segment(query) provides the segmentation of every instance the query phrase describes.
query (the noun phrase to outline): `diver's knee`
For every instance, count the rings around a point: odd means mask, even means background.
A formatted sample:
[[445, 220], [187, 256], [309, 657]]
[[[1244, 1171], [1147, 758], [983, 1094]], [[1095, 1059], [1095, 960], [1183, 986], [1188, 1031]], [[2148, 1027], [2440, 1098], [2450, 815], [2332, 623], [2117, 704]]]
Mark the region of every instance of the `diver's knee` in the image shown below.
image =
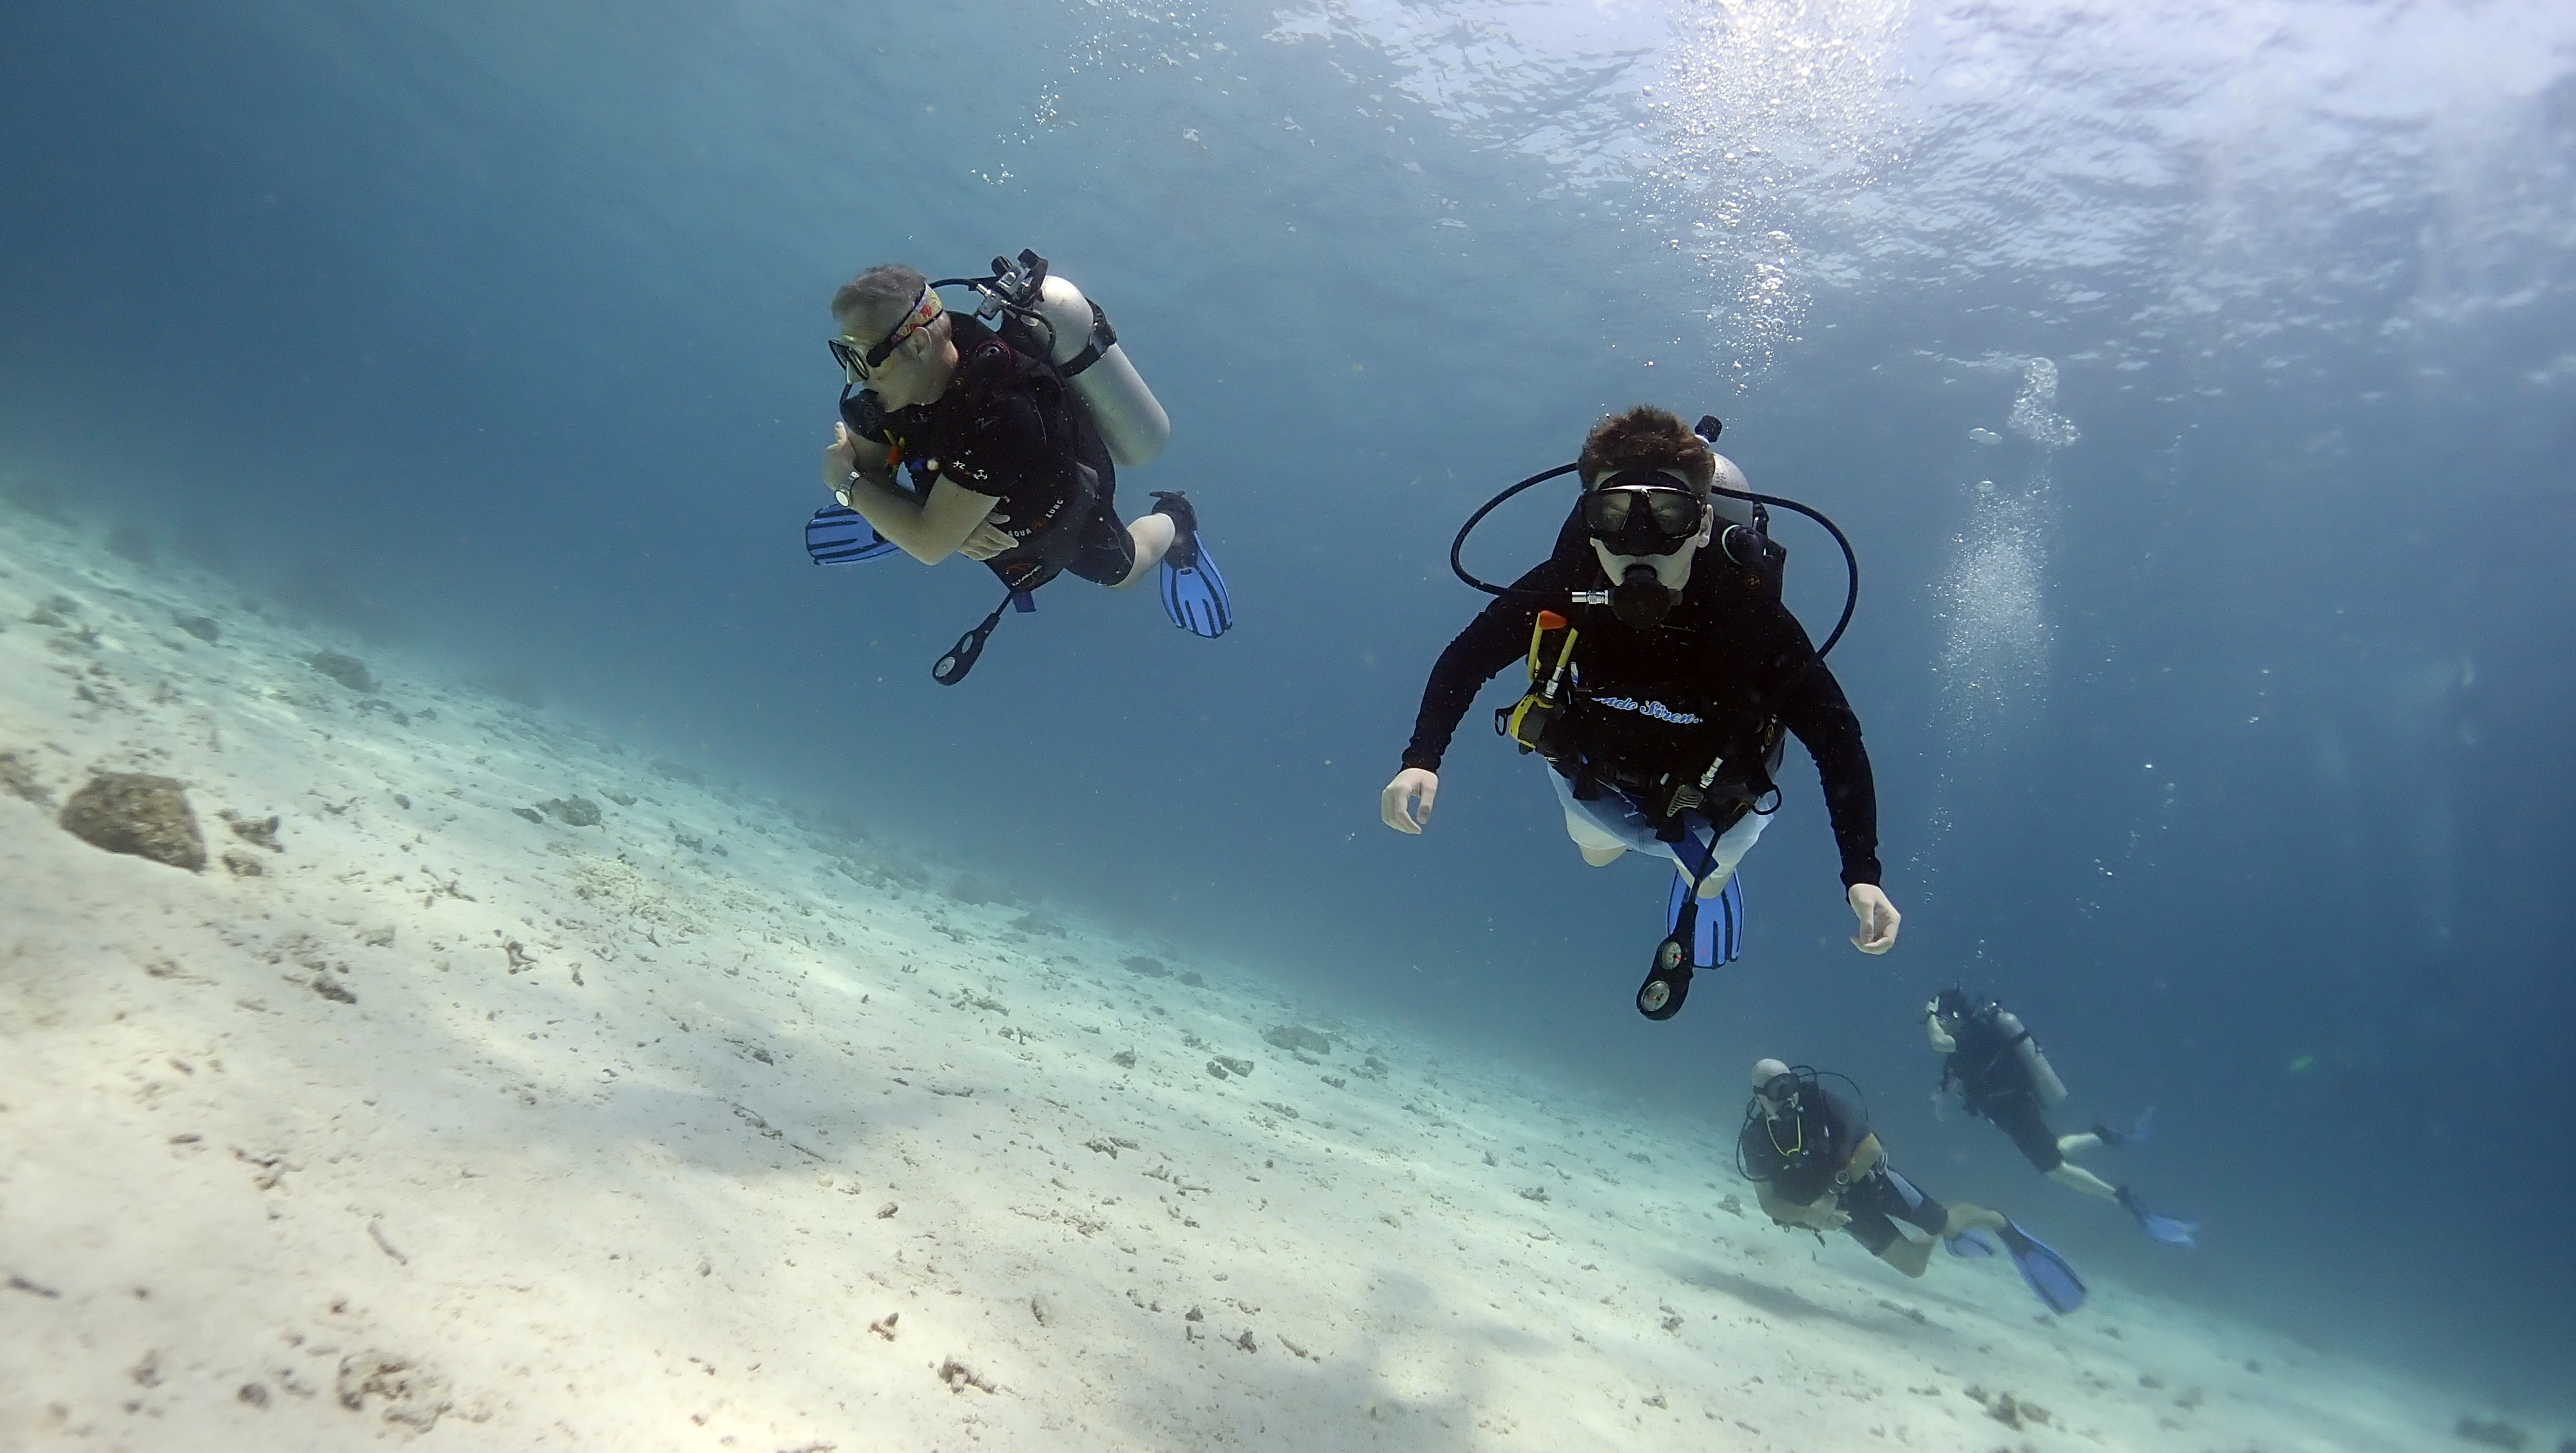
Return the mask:
[[2103, 1199], [2117, 1199], [2117, 1189], [2088, 1170], [2070, 1163], [2049, 1172], [2048, 1178], [2079, 1193]]
[[1874, 1253], [1882, 1261], [1913, 1279], [1919, 1279], [1925, 1275], [1929, 1262], [1929, 1243], [1916, 1243], [1900, 1234], [1887, 1245]]
[[1171, 517], [1160, 513], [1148, 513], [1133, 521], [1128, 528], [1139, 554], [1150, 552], [1158, 559], [1177, 541], [1177, 526]]

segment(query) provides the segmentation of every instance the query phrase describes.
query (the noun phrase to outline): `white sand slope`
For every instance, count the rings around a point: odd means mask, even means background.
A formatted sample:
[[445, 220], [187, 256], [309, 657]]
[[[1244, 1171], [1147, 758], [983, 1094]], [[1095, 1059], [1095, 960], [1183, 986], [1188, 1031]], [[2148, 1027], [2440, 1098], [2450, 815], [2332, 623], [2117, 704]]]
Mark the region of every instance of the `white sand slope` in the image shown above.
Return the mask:
[[[26, 790], [61, 800], [99, 769], [183, 780], [215, 859], [199, 874], [89, 847], [34, 801], [0, 796], [0, 1448], [275, 1450], [391, 1444], [633, 1450], [1382, 1448], [2396, 1450], [2446, 1443], [2457, 1400], [2100, 1282], [2083, 1314], [2046, 1319], [2006, 1266], [1939, 1259], [1923, 1283], [1741, 1212], [1726, 1146], [1611, 1119], [1578, 1089], [1295, 1002], [1241, 966], [1179, 962], [1042, 908], [958, 901], [954, 880], [672, 775], [600, 734], [478, 694], [395, 655], [264, 622], [207, 577], [85, 551], [64, 528], [0, 513], [0, 740]], [[325, 650], [362, 657], [376, 685], [355, 690], [306, 664]], [[513, 812], [576, 795], [601, 808], [597, 826]], [[277, 827], [274, 852], [234, 833], [220, 813]]]

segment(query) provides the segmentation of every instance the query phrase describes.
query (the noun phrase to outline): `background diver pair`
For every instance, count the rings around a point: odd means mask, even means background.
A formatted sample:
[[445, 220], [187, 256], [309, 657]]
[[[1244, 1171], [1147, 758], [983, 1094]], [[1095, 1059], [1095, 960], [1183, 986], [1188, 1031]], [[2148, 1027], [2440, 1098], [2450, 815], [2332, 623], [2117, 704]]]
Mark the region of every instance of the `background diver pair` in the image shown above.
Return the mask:
[[[1826, 1087], [1818, 1071], [1767, 1057], [1755, 1063], [1737, 1145], [1738, 1172], [1755, 1183], [1761, 1207], [1777, 1225], [1816, 1231], [1844, 1230], [1881, 1260], [1914, 1278], [1924, 1275], [1936, 1240], [1961, 1258], [2008, 1254], [2032, 1291], [2056, 1314], [2069, 1314], [2084, 1303], [2088, 1287], [2069, 1261], [2002, 1213], [1971, 1204], [1943, 1205], [1896, 1170], [1872, 1127], [1856, 1085], [1836, 1074], [1852, 1091], [1848, 1097]], [[2097, 1124], [2091, 1132], [2048, 1141], [2048, 1159], [2032, 1149], [2047, 1133], [2039, 1102], [2053, 1090], [2052, 1104], [2064, 1098], [2064, 1088], [2020, 1021], [1990, 1001], [1978, 1004], [1953, 987], [1926, 1006], [1926, 1030], [1946, 1059], [1935, 1103], [1954, 1085], [1961, 1088], [1968, 1110], [2005, 1128], [2042, 1171], [2069, 1187], [2117, 1201], [2149, 1237], [2165, 1245], [2193, 1246], [2195, 1224], [2152, 1212], [2126, 1186], [2115, 1189], [2064, 1162], [2062, 1150], [2143, 1140], [2149, 1116], [2124, 1135]], [[1929, 1233], [1921, 1240], [1904, 1234], [1901, 1224]]]
[[[1737, 1143], [1738, 1172], [1755, 1183], [1761, 1206], [1777, 1225], [1816, 1231], [1844, 1230], [1880, 1259], [1911, 1277], [1923, 1276], [1936, 1240], [1960, 1257], [2008, 1254], [2034, 1293], [2061, 1316], [2081, 1307], [2088, 1290], [2067, 1259], [2001, 1213], [1971, 1204], [1944, 1205], [1895, 1170], [1869, 1121], [1865, 1103], [1847, 1077], [1848, 1097], [1827, 1088], [1816, 1070], [1766, 1057], [1756, 1063]], [[1969, 1112], [2003, 1128], [2043, 1174], [2072, 1189], [2120, 1204], [2152, 1240], [2181, 1248], [2194, 1245], [2195, 1224], [2150, 1211], [2130, 1187], [2114, 1187], [2064, 1160], [2068, 1152], [2144, 1140], [2151, 1111], [2125, 1134], [2097, 1123], [2091, 1131], [2059, 1138], [2049, 1133], [2043, 1113], [2065, 1099], [2065, 1088], [2024, 1024], [1994, 1001], [1978, 1002], [1954, 986], [1924, 1006], [1929, 1044], [1945, 1057], [1934, 1106], [1957, 1087]], [[1929, 1234], [1920, 1240], [1903, 1233], [1907, 1225]]]

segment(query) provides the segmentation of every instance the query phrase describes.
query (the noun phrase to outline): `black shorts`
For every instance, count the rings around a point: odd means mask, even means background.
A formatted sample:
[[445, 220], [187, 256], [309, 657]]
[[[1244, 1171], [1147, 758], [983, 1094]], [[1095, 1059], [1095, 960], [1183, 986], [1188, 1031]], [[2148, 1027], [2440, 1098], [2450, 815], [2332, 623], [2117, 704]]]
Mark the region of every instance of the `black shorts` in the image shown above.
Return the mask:
[[2041, 1173], [2051, 1172], [2063, 1163], [2056, 1136], [2044, 1120], [2043, 1110], [2034, 1091], [2020, 1089], [1981, 1102], [1978, 1112], [2007, 1133], [2021, 1151]]
[[1135, 558], [1133, 536], [1117, 516], [1113, 502], [1105, 488], [1082, 524], [1076, 554], [1066, 568], [1068, 574], [1111, 587], [1122, 583], [1133, 569]]
[[1948, 1209], [1885, 1165], [1844, 1190], [1839, 1205], [1851, 1218], [1844, 1229], [1875, 1255], [1884, 1252], [1900, 1235], [1894, 1222], [1902, 1220], [1936, 1236], [1946, 1228]]

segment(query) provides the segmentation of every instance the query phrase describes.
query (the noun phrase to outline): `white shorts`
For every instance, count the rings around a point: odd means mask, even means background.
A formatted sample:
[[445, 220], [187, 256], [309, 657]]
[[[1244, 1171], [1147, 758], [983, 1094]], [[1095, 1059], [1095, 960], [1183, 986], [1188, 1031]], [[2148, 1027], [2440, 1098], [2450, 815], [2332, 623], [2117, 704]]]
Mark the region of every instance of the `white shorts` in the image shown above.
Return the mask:
[[1691, 857], [1707, 856], [1704, 864], [1685, 859], [1681, 844], [1662, 842], [1644, 812], [1622, 792], [1606, 786], [1590, 801], [1579, 801], [1572, 796], [1570, 780], [1550, 768], [1547, 775], [1563, 808], [1567, 833], [1577, 847], [1596, 852], [1617, 848], [1649, 853], [1673, 861], [1680, 872], [1700, 874], [1698, 892], [1710, 897], [1726, 884], [1767, 825], [1768, 815], [1749, 811], [1725, 832], [1711, 839], [1712, 822], [1693, 813], [1685, 816], [1694, 848]]

